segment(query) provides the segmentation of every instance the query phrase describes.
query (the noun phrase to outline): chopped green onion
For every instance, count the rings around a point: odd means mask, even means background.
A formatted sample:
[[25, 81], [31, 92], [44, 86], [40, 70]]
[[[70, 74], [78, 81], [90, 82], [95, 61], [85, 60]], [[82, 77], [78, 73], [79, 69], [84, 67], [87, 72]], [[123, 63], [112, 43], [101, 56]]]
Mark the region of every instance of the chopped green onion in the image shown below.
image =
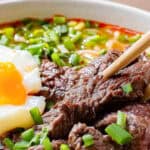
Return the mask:
[[48, 129], [46, 128], [42, 128], [42, 130], [40, 134], [40, 142], [41, 144], [46, 137], [47, 137], [48, 133]]
[[75, 48], [75, 46], [72, 40], [68, 37], [69, 38], [65, 38], [64, 42], [64, 46], [69, 50], [74, 50]]
[[59, 53], [52, 53], [51, 57], [53, 62], [54, 62], [59, 66], [64, 66], [65, 64], [61, 58], [60, 59]]
[[14, 32], [15, 32], [13, 27], [7, 27], [3, 29], [4, 33], [7, 37], [7, 38], [12, 39], [13, 38]]
[[130, 94], [133, 90], [131, 83], [128, 83], [122, 86], [123, 91], [127, 94]]
[[94, 140], [92, 135], [90, 134], [86, 134], [82, 136], [82, 139], [85, 147], [89, 147], [93, 145], [94, 144]]
[[[69, 35], [70, 37], [74, 37], [74, 36], [77, 32], [75, 29], [70, 27], [69, 30]], [[79, 32], [79, 31], [78, 30], [78, 32]]]
[[31, 109], [30, 112], [31, 115], [33, 120], [35, 123], [36, 124], [42, 124], [43, 122], [40, 112], [38, 107], [35, 107]]
[[100, 50], [99, 54], [102, 55], [106, 54], [107, 52], [107, 50], [105, 49], [101, 49], [103, 50]]
[[82, 37], [82, 33], [78, 31], [72, 38], [72, 40], [74, 43], [79, 41]]
[[57, 32], [60, 37], [63, 33], [64, 34], [68, 32], [68, 29], [66, 25], [59, 25], [54, 28], [56, 32], [56, 34]]
[[44, 30], [42, 29], [35, 29], [33, 32], [34, 37], [36, 37], [43, 36], [44, 32]]
[[13, 141], [9, 138], [5, 138], [3, 141], [3, 142], [7, 148], [10, 148], [8, 149], [13, 150], [14, 145]]
[[94, 35], [92, 36], [90, 36], [84, 40], [83, 44], [87, 47], [95, 46], [97, 44], [101, 43], [102, 44], [106, 42], [108, 38], [106, 36]]
[[14, 148], [13, 146], [13, 150], [26, 150], [30, 145], [28, 142], [23, 141], [15, 143]]
[[72, 54], [69, 59], [69, 63], [74, 66], [78, 65], [80, 62], [80, 56], [77, 54]]
[[128, 38], [128, 40], [131, 44], [135, 42], [141, 38], [141, 35], [139, 34], [136, 35]]
[[132, 135], [124, 129], [122, 128], [118, 125], [113, 123], [113, 124], [110, 125], [105, 128], [105, 132], [117, 143], [121, 145], [126, 144], [130, 142], [131, 142], [132, 138]]
[[128, 42], [128, 36], [124, 34], [120, 34], [118, 38], [119, 41], [124, 43], [127, 42]]
[[40, 144], [40, 134], [36, 134], [32, 139], [30, 142], [30, 145], [36, 145]]
[[123, 128], [127, 127], [126, 126], [126, 114], [124, 112], [118, 111], [117, 116], [117, 124], [121, 126]]
[[60, 150], [70, 150], [69, 146], [66, 144], [61, 144], [60, 146]]
[[55, 22], [53, 23], [60, 24], [64, 24], [66, 22], [66, 18], [63, 16], [54, 16], [53, 21]]
[[44, 148], [44, 150], [53, 150], [52, 145], [52, 144], [47, 136], [43, 141], [42, 144]]
[[34, 135], [34, 131], [32, 127], [31, 129], [29, 129], [25, 131], [21, 134], [21, 138], [26, 141], [30, 141], [33, 137]]
[[9, 39], [6, 35], [2, 35], [0, 38], [0, 44], [4, 45], [8, 45], [9, 41]]
[[49, 39], [48, 38], [46, 42], [52, 42], [52, 40], [55, 44], [59, 44], [59, 37], [58, 33], [54, 32], [56, 31], [50, 30], [52, 31], [47, 31], [47, 32]]
[[29, 50], [32, 55], [40, 55], [44, 46], [44, 44], [42, 43], [38, 44], [29, 45], [27, 48], [27, 50]]

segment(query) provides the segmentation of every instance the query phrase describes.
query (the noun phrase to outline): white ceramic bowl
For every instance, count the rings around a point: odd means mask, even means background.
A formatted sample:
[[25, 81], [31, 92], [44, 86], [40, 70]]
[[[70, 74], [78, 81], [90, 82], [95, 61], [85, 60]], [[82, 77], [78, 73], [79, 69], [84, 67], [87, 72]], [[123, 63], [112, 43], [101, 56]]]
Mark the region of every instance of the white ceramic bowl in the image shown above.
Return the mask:
[[103, 22], [105, 22], [118, 25], [137, 30], [146, 32], [144, 31], [150, 30], [150, 13], [145, 11], [140, 10], [136, 8], [131, 7], [124, 5], [122, 5], [108, 1], [96, 0], [0, 0], [0, 22], [9, 22], [13, 20], [15, 20], [26, 17], [33, 17], [46, 18], [50, 17], [55, 14], [62, 14], [72, 18], [83, 18], [102, 21]]

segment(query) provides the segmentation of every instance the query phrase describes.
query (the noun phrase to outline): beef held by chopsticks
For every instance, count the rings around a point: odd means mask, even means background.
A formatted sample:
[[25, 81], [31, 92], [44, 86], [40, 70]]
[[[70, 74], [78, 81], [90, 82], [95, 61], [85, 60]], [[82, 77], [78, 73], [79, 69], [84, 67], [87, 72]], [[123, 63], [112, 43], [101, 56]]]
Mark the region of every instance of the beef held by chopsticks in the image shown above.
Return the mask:
[[48, 127], [50, 137], [54, 138], [58, 138], [62, 137], [67, 136], [69, 132], [73, 125], [79, 121], [88, 123], [96, 118], [97, 115], [105, 105], [110, 105], [115, 102], [121, 102], [123, 103], [127, 101], [129, 102], [139, 100], [143, 97], [144, 93], [143, 93], [145, 88], [148, 84], [150, 80], [150, 61], [144, 62], [137, 62], [122, 70], [119, 73], [108, 80], [103, 80], [101, 73], [107, 66], [117, 58], [117, 52], [110, 52], [102, 57], [94, 61], [97, 64], [92, 63], [87, 66], [79, 71], [79, 78], [73, 86], [64, 93], [64, 97], [62, 101], [57, 103], [51, 110], [43, 115], [44, 124], [36, 128], [40, 128], [44, 126]]

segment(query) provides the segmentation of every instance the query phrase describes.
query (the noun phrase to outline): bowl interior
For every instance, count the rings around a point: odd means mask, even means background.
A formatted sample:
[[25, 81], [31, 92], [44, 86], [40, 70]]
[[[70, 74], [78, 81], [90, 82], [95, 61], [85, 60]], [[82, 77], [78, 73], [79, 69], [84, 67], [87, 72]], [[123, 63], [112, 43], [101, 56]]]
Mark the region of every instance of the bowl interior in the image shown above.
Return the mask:
[[150, 29], [150, 13], [135, 8], [106, 1], [94, 0], [7, 0], [5, 1], [1, 1], [0, 4], [0, 22], [10, 22], [10, 21], [19, 19], [27, 17], [31, 17], [46, 18], [50, 17], [55, 14], [62, 14], [68, 16], [66, 17], [75, 18], [83, 18], [102, 21], [103, 22], [105, 22], [118, 25], [132, 29], [134, 29], [140, 31], [144, 31], [144, 32]]

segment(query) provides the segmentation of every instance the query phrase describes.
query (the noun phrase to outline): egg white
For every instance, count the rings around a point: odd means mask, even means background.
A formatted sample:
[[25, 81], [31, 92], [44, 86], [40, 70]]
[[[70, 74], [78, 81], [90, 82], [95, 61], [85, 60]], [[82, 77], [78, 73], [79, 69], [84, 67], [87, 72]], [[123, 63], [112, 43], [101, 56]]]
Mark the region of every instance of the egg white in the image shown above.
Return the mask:
[[0, 106], [0, 135], [1, 135], [13, 129], [18, 128], [27, 128], [31, 127], [34, 123], [29, 111], [30, 109], [34, 107], [38, 107], [40, 111], [41, 115], [43, 113], [45, 106], [45, 98], [42, 96], [28, 96], [26, 102], [26, 104], [21, 106], [16, 106], [10, 105]]

